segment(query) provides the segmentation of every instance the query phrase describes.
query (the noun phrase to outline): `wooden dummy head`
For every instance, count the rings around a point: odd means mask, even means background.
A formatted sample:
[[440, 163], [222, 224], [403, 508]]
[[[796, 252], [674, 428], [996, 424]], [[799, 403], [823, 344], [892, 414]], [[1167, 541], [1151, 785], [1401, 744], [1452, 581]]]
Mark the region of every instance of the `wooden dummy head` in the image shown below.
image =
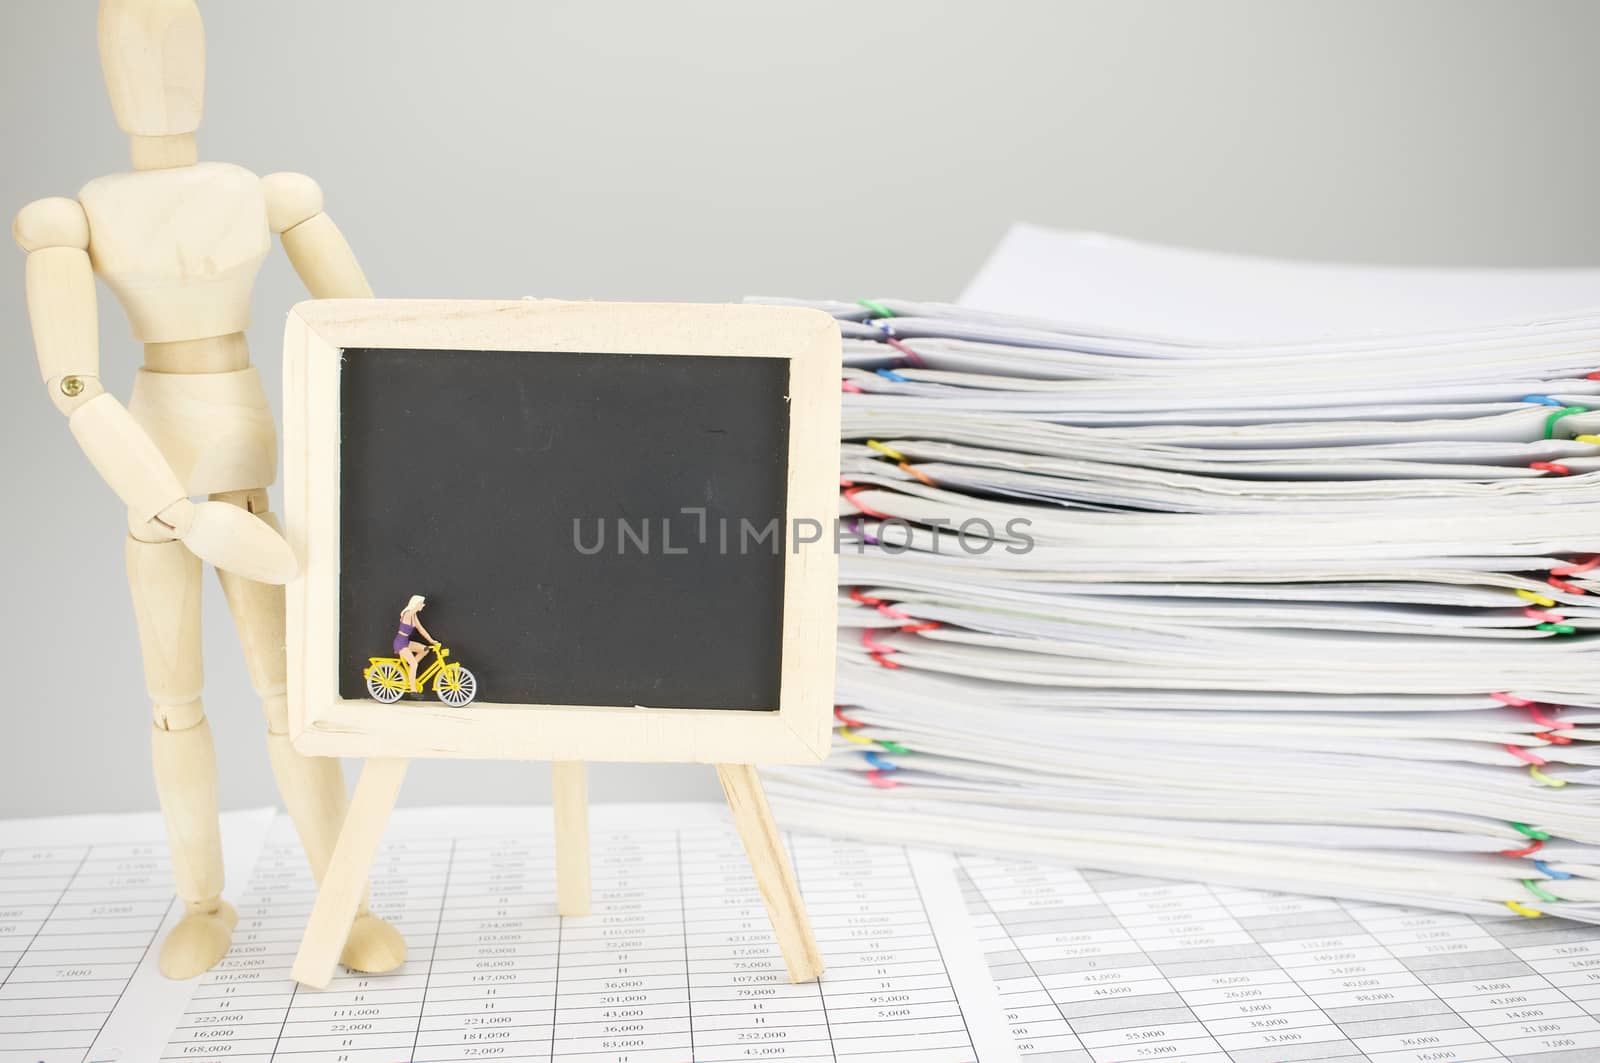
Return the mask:
[[98, 18], [98, 45], [107, 89], [119, 127], [135, 138], [136, 163], [140, 138], [190, 138], [200, 124], [203, 107], [205, 67], [204, 32], [200, 12], [194, 0], [101, 0]]

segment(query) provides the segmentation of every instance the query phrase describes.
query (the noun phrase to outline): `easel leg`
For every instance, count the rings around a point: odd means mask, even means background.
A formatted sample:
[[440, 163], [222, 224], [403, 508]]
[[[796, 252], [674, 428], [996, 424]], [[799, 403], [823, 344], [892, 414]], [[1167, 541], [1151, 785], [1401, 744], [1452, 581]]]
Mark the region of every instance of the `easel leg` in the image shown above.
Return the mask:
[[591, 905], [590, 859], [587, 802], [586, 765], [581, 762], [554, 762], [552, 768], [554, 824], [557, 862], [558, 912], [564, 916], [588, 915]]
[[293, 979], [312, 988], [326, 988], [348, 937], [363, 896], [367, 876], [402, 783], [408, 762], [402, 759], [370, 759], [365, 762], [331, 860], [325, 873], [292, 970]]
[[755, 768], [751, 765], [717, 765], [717, 772], [752, 867], [791, 980], [796, 983], [816, 980], [825, 968], [794, 875]]

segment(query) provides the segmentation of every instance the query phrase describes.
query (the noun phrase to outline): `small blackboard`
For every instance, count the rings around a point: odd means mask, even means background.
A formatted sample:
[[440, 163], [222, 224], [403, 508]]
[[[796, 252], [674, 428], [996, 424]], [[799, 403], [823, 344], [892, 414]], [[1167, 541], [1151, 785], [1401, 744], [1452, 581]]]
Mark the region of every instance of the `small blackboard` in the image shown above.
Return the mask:
[[[736, 764], [817, 762], [830, 748], [836, 616], [840, 343], [837, 323], [820, 311], [799, 307], [440, 300], [328, 300], [303, 303], [290, 312], [285, 335], [285, 517], [303, 571], [288, 587], [289, 724], [295, 748], [312, 755], [392, 758], [441, 757]], [[450, 652], [447, 660], [429, 654], [412, 682], [394, 644], [402, 610], [413, 594], [427, 597], [420, 624]]]
[[421, 623], [477, 676], [477, 702], [777, 710], [781, 677], [788, 449], [788, 359], [558, 351], [351, 349], [344, 350], [340, 387], [339, 690], [345, 699], [365, 697], [362, 670], [373, 655], [389, 656], [401, 609], [413, 593], [427, 596]]
[[[326, 867], [292, 973], [304, 985], [326, 986], [357, 921], [369, 868], [412, 758], [471, 758], [551, 761], [559, 913], [578, 916], [590, 910], [586, 761], [714, 764], [792, 981], [815, 979], [822, 960], [755, 765], [820, 763], [831, 750], [837, 580], [841, 338], [829, 314], [803, 307], [438, 300], [325, 300], [302, 303], [289, 313], [284, 338], [284, 532], [301, 565], [285, 596], [289, 740], [302, 755], [366, 759]], [[423, 630], [443, 644], [413, 671], [405, 660]], [[415, 594], [427, 597], [416, 628], [396, 638], [401, 613]]]

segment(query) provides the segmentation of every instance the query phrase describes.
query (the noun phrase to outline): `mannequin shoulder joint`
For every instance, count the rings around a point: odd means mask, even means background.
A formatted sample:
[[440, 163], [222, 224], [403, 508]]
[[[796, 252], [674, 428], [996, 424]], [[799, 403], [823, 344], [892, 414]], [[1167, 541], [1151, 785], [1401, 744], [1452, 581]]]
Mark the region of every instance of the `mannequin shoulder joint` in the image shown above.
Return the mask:
[[316, 181], [306, 175], [285, 172], [266, 175], [261, 180], [267, 208], [269, 226], [273, 232], [282, 233], [317, 215], [323, 208], [323, 194]]
[[19, 246], [26, 252], [55, 247], [87, 249], [89, 242], [89, 228], [87, 216], [81, 205], [75, 200], [62, 197], [52, 197], [35, 201], [22, 208], [13, 221], [12, 234]]

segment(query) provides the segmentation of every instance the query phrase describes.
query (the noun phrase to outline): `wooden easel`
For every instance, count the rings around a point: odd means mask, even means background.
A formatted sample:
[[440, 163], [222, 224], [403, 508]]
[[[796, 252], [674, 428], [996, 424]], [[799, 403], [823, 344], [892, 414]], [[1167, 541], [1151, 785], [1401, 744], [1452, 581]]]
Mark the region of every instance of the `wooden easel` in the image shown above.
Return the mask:
[[326, 987], [363, 901], [366, 877], [412, 758], [504, 759], [552, 762], [559, 914], [578, 918], [591, 909], [586, 766], [588, 762], [693, 763], [715, 766], [793, 982], [818, 978], [822, 960], [755, 765], [819, 763], [830, 751], [838, 557], [823, 536], [797, 537], [782, 554], [782, 610], [775, 633], [776, 687], [718, 699], [715, 707], [674, 708], [695, 695], [673, 690], [652, 706], [614, 695], [612, 702], [565, 704], [505, 701], [462, 707], [395, 706], [340, 692], [349, 662], [341, 659], [341, 467], [354, 420], [338, 416], [348, 367], [383, 351], [427, 351], [427, 359], [470, 359], [527, 352], [543, 359], [551, 353], [694, 356], [694, 372], [720, 357], [786, 362], [783, 374], [762, 372], [788, 422], [781, 468], [759, 455], [747, 458], [760, 476], [783, 476], [785, 528], [801, 517], [831, 516], [837, 507], [839, 331], [836, 322], [818, 311], [784, 307], [458, 300], [335, 300], [301, 304], [290, 313], [285, 335], [285, 494], [290, 540], [304, 559], [303, 574], [288, 586], [289, 716], [295, 750], [312, 757], [357, 757], [365, 762], [293, 967], [294, 978], [309, 987]]
[[[328, 984], [362, 902], [368, 874], [398, 795], [409, 761], [376, 757], [365, 763], [292, 969], [293, 979], [316, 989]], [[787, 854], [754, 765], [718, 764], [716, 770], [753, 871], [792, 983], [815, 980], [825, 969]], [[591, 901], [586, 764], [568, 761], [553, 763], [553, 804], [557, 866], [557, 910], [563, 917], [588, 915]]]

